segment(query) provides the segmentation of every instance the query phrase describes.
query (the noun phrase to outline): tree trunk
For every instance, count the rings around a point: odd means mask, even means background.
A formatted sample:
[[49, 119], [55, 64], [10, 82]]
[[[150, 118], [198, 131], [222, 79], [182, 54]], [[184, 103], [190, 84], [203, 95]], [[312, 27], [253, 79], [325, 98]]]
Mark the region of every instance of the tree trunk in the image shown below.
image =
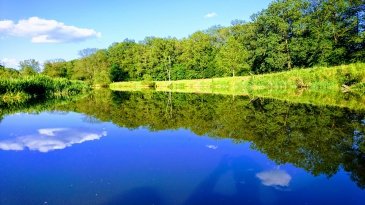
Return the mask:
[[172, 94], [171, 90], [168, 94], [168, 98], [166, 106], [166, 114], [169, 119], [171, 119], [173, 115], [172, 99]]
[[170, 56], [166, 57], [168, 58], [168, 65], [165, 64], [165, 66], [168, 77], [169, 83], [171, 80], [171, 66], [172, 68], [171, 63], [171, 57]]
[[288, 63], [287, 61], [288, 70], [291, 70], [292, 66], [291, 58], [289, 46], [288, 39], [287, 37], [285, 41], [286, 45], [286, 49], [287, 53]]

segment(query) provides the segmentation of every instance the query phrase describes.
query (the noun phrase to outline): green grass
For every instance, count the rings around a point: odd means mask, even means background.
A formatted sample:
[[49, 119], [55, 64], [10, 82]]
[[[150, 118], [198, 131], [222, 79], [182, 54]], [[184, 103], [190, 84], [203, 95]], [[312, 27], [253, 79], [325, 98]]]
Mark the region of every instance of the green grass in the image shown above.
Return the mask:
[[342, 85], [351, 86], [355, 86], [360, 83], [365, 83], [365, 63], [358, 63], [356, 64], [345, 65], [333, 67], [320, 67], [308, 69], [298, 69], [290, 71], [272, 74], [253, 76], [247, 81], [244, 82], [244, 87], [248, 88], [249, 87], [256, 89], [271, 87], [272, 88], [278, 88], [282, 89], [289, 88], [307, 88], [311, 90], [341, 90]]
[[[321, 105], [330, 105], [353, 108], [361, 107], [365, 108], [365, 76], [365, 63], [358, 63], [354, 64], [331, 67], [318, 67], [307, 69], [295, 69], [290, 71], [260, 75], [206, 79], [191, 80], [167, 81], [155, 81], [155, 91], [161, 91], [191, 93], [205, 93], [235, 95], [245, 95], [255, 97], [263, 97], [283, 100], [300, 103], [307, 103]], [[149, 88], [142, 83], [144, 82], [123, 82], [113, 83], [109, 86], [112, 90], [127, 91], [141, 91]]]
[[[230, 94], [234, 92], [242, 94], [245, 90], [240, 89], [240, 84], [241, 86], [243, 80], [247, 80], [249, 77], [228, 77], [226, 78], [200, 79], [196, 80], [186, 80], [170, 81], [172, 82], [166, 81], [155, 81], [154, 88], [158, 91], [172, 91], [176, 92], [199, 93], [212, 93], [212, 92], [221, 94], [225, 93]], [[113, 90], [132, 91], [136, 91], [149, 89], [152, 87], [147, 85], [142, 81], [132, 81], [130, 82], [122, 82], [112, 83], [109, 87]]]
[[31, 98], [44, 97], [55, 97], [60, 96], [73, 95], [78, 94], [84, 92], [90, 88], [83, 82], [79, 81], [71, 81], [66, 79], [60, 78], [52, 78], [44, 76], [33, 76], [31, 77], [17, 78], [13, 79], [9, 78], [5, 79], [0, 77], [0, 100], [11, 103], [14, 102], [25, 101]]
[[[304, 88], [315, 91], [332, 90], [340, 91], [343, 86], [348, 87], [351, 91], [362, 92], [365, 90], [365, 63], [354, 64], [332, 67], [319, 67], [307, 69], [295, 69], [290, 71], [270, 74], [246, 76], [240, 77], [233, 77], [206, 79], [169, 81], [155, 81], [155, 88], [158, 90], [170, 90], [180, 92], [191, 92], [218, 93], [247, 94], [249, 90], [278, 89], [289, 89]], [[110, 84], [110, 88], [114, 90], [138, 90], [148, 88], [143, 81], [136, 81], [132, 82], [119, 82]]]

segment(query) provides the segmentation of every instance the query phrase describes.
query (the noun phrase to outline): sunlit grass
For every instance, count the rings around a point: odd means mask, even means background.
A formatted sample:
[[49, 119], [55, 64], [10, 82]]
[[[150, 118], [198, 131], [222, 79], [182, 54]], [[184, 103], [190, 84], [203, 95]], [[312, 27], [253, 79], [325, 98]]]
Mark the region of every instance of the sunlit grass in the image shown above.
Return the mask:
[[[207, 79], [168, 81], [155, 81], [155, 91], [181, 92], [184, 93], [204, 93], [234, 95], [245, 95], [255, 97], [264, 97], [278, 99], [300, 103], [305, 103], [321, 105], [330, 105], [343, 107], [347, 107], [353, 109], [365, 109], [365, 95], [363, 95], [365, 91], [365, 63], [352, 64], [333, 67], [318, 67], [307, 69], [295, 69], [290, 71], [270, 74], [245, 76], [241, 77], [231, 77]], [[110, 85], [111, 90], [132, 91], [141, 91], [149, 88], [143, 85], [142, 82], [134, 81], [136, 82], [124, 82], [114, 83]]]

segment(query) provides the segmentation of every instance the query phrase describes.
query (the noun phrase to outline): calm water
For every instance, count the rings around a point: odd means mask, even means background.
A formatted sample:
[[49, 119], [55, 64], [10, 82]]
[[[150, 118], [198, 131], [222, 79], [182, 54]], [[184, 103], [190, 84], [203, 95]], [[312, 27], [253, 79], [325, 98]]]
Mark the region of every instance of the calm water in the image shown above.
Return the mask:
[[99, 91], [87, 97], [69, 102], [39, 102], [35, 104], [1, 108], [0, 120], [0, 204], [148, 204], [152, 205], [237, 204], [365, 204], [365, 140], [363, 135], [365, 128], [365, 112], [329, 107], [319, 107], [301, 104], [292, 104], [280, 101], [229, 96], [161, 93], [130, 93]]

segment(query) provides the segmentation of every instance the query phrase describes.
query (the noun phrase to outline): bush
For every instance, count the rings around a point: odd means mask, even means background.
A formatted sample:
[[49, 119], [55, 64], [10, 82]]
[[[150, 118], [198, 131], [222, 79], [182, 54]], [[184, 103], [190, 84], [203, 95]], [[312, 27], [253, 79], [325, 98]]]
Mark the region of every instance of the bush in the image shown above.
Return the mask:
[[144, 81], [143, 79], [142, 84], [142, 85], [146, 87], [153, 88], [157, 85], [156, 84], [153, 80], [153, 79], [150, 75], [146, 74], [143, 76]]

